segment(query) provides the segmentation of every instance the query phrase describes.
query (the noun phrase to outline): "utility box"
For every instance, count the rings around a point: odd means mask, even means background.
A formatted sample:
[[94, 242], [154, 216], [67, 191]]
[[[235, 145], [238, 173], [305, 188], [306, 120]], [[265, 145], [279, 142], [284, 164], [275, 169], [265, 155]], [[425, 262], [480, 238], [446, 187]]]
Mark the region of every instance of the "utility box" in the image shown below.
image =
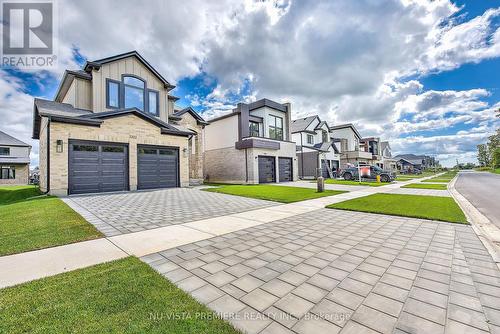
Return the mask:
[[324, 178], [322, 177], [318, 177], [317, 180], [317, 192], [324, 192]]

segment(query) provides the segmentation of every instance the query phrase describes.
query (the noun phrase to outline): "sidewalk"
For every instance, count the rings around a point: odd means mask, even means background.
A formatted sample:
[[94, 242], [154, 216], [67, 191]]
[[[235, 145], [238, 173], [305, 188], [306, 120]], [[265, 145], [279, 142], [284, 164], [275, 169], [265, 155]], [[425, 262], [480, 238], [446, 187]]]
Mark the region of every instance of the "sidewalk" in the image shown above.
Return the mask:
[[139, 257], [187, 244], [255, 226], [291, 217], [300, 214], [317, 210], [323, 208], [327, 205], [386, 191], [390, 189], [397, 189], [401, 186], [416, 181], [407, 181], [378, 187], [367, 187], [347, 193], [287, 204], [233, 214], [154, 229], [72, 244], [35, 251], [0, 257], [0, 288], [6, 287], [49, 276], [114, 260], [130, 255]]

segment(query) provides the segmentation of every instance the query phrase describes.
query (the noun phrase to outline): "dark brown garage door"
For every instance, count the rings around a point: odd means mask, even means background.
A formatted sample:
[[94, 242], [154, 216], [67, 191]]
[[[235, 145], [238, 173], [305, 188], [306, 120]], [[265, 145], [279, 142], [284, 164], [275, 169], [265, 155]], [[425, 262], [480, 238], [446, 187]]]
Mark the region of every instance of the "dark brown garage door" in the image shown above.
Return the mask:
[[69, 140], [69, 185], [68, 190], [70, 194], [94, 193], [99, 192], [121, 191], [128, 190], [128, 148], [126, 144], [99, 142]]
[[140, 145], [138, 147], [138, 189], [170, 188], [179, 186], [179, 148]]
[[284, 158], [280, 157], [279, 160], [279, 181], [282, 182], [293, 181], [293, 179], [292, 158]]
[[275, 157], [259, 156], [258, 159], [259, 179], [259, 183], [269, 183], [276, 182], [275, 173]]

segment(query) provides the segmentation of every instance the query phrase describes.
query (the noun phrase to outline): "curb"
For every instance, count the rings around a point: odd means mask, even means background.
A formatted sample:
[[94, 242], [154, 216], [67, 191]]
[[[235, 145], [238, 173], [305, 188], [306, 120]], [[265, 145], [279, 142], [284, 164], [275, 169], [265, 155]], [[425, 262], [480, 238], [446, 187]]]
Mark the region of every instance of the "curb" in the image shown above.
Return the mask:
[[500, 269], [500, 229], [495, 225], [455, 189], [455, 184], [459, 174], [457, 174], [453, 180], [448, 185], [448, 190], [454, 199], [461, 208], [466, 216], [474, 231], [490, 254], [499, 269]]

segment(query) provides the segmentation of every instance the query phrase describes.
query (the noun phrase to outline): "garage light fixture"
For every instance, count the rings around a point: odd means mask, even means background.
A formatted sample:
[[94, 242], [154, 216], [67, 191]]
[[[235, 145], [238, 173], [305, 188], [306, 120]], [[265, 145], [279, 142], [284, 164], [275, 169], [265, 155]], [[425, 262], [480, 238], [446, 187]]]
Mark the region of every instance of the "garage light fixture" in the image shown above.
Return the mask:
[[63, 140], [57, 140], [56, 143], [56, 152], [58, 153], [62, 153], [63, 151]]

